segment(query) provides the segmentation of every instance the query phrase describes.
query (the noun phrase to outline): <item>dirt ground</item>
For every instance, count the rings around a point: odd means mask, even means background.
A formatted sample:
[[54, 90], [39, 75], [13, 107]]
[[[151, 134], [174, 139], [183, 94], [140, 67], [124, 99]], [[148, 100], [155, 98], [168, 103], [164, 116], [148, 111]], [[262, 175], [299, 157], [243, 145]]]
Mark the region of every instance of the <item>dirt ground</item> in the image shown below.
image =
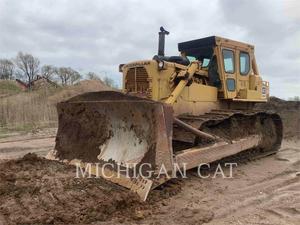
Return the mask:
[[54, 148], [55, 142], [55, 137], [57, 129], [55, 127], [50, 129], [39, 130], [34, 133], [20, 134], [16, 132], [11, 134], [4, 138], [0, 138], [0, 162], [4, 160], [13, 159], [23, 156], [28, 153], [34, 153], [40, 156], [45, 156], [50, 150]]
[[[214, 170], [206, 171], [210, 178], [203, 179], [197, 176], [197, 170], [188, 171], [188, 178], [168, 182], [158, 189], [151, 192], [147, 202], [140, 202], [135, 195], [116, 185], [111, 185], [101, 179], [75, 179], [76, 171], [74, 167], [37, 157], [44, 156], [54, 145], [54, 138], [55, 130], [29, 135], [17, 135], [0, 139], [0, 224], [141, 224], [198, 224], [225, 225], [234, 224], [238, 225], [251, 224], [290, 225], [299, 224], [300, 218], [300, 145], [298, 124], [293, 123], [293, 128], [285, 124], [287, 120], [299, 121], [300, 114], [294, 113], [298, 109], [286, 105], [289, 114], [292, 110], [293, 118], [281, 109], [285, 130], [285, 139], [279, 152], [275, 155], [252, 161], [240, 163], [233, 170], [233, 178], [225, 179], [220, 176], [213, 178]], [[228, 168], [223, 171], [228, 175]]]
[[[28, 154], [22, 159], [4, 161], [5, 153], [1, 153], [2, 161], [0, 165], [0, 224], [116, 224], [228, 224], [297, 224], [300, 220], [300, 141], [294, 140], [284, 141], [281, 151], [275, 155], [246, 163], [239, 164], [233, 171], [233, 179], [223, 179], [220, 175], [215, 178], [202, 179], [198, 177], [196, 170], [189, 171], [187, 179], [177, 180], [172, 181], [151, 193], [148, 202], [144, 203], [139, 202], [136, 196], [115, 185], [111, 186], [102, 179], [74, 179], [76, 172], [74, 167], [37, 157], [35, 154]], [[51, 142], [45, 138], [32, 140], [33, 144], [39, 141], [46, 141], [42, 148]], [[17, 147], [16, 154], [9, 154], [9, 157], [21, 152]], [[215, 172], [212, 170], [207, 174], [212, 176]], [[0, 148], [8, 143], [2, 142]], [[24, 145], [21, 139], [19, 144]], [[36, 149], [39, 153], [44, 152]], [[227, 168], [225, 174], [229, 173]]]

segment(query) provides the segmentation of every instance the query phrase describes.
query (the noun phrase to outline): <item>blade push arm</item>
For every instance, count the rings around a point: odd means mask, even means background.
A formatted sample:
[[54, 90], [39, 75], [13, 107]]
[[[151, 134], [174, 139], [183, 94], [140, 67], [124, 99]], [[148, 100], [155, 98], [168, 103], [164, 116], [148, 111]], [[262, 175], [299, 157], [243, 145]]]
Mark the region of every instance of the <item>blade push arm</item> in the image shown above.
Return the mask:
[[181, 71], [178, 75], [178, 77], [183, 77], [185, 78], [180, 80], [180, 81], [165, 102], [165, 103], [173, 105], [182, 92], [194, 75], [197, 70], [199, 69], [200, 65], [199, 66], [199, 61], [194, 61], [190, 63], [186, 70]]

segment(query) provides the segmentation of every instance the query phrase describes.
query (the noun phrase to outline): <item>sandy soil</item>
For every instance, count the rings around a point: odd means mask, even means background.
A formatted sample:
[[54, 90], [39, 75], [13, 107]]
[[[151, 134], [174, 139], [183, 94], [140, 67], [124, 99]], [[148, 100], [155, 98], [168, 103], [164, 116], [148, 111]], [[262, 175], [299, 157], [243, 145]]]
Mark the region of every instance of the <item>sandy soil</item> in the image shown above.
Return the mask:
[[[198, 177], [195, 170], [189, 171], [187, 179], [169, 182], [159, 189], [152, 192], [147, 203], [140, 203], [135, 196], [114, 185], [110, 186], [105, 181], [97, 179], [74, 179], [75, 173], [75, 168], [51, 161], [38, 158], [34, 155], [29, 154], [22, 159], [10, 161], [4, 160], [22, 156], [30, 151], [37, 153], [42, 156], [54, 145], [54, 137], [37, 137], [30, 140], [19, 136], [16, 141], [1, 139], [0, 148], [0, 158], [2, 162], [0, 166], [0, 224], [65, 224], [156, 224], [277, 224], [297, 224], [300, 220], [300, 140], [294, 140], [284, 141], [281, 150], [276, 155], [245, 163], [240, 163], [233, 171], [233, 179], [224, 179], [219, 176], [215, 178], [202, 179]], [[213, 176], [214, 170], [210, 170], [207, 174]], [[224, 170], [225, 174], [230, 171]]]

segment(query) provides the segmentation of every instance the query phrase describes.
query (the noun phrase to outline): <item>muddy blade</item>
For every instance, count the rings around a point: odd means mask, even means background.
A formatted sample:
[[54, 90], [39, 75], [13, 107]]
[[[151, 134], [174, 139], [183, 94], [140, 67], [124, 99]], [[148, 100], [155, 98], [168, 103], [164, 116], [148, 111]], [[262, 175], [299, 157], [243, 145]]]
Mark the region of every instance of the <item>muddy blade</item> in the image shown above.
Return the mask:
[[[71, 162], [79, 162], [84, 168], [88, 163], [92, 163], [92, 173], [96, 174], [135, 191], [144, 199], [145, 199], [152, 186], [155, 181], [154, 176], [156, 168], [163, 163], [170, 171], [172, 167], [172, 149], [171, 145], [172, 135], [172, 109], [164, 104], [130, 96], [115, 92], [100, 92], [96, 93], [88, 93], [58, 104], [59, 124], [54, 154], [56, 159]], [[118, 168], [129, 168], [130, 177], [124, 172], [119, 173]], [[154, 175], [146, 179], [138, 175], [141, 170], [144, 175], [150, 174]], [[141, 168], [142, 163], [147, 163], [149, 166]], [[134, 172], [138, 176], [133, 176]], [[133, 165], [137, 165], [133, 169]]]

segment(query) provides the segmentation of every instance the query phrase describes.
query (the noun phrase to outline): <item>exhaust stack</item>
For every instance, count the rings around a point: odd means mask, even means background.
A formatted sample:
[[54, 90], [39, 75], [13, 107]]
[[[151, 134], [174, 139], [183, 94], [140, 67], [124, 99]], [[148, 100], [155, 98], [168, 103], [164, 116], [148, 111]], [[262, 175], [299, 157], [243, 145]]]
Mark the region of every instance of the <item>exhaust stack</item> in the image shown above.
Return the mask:
[[169, 35], [169, 32], [167, 31], [161, 26], [160, 28], [160, 32], [158, 33], [159, 35], [158, 52], [158, 56], [164, 56], [165, 42], [165, 35]]

